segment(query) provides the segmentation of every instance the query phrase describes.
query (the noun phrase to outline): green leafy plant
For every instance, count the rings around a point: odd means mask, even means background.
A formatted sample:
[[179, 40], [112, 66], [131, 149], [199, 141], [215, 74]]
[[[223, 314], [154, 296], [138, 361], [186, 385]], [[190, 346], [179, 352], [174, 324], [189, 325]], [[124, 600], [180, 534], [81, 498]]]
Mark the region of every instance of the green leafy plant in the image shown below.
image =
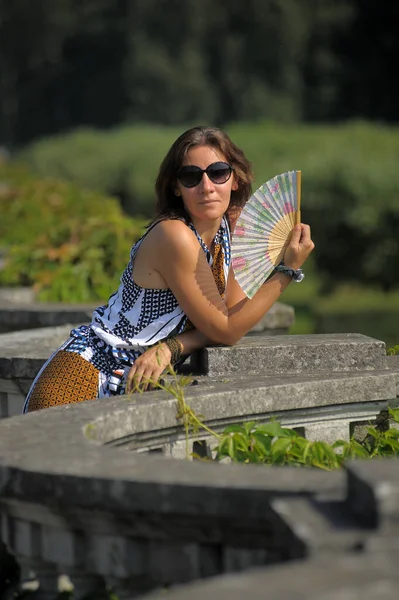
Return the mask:
[[0, 236], [5, 263], [0, 272], [0, 285], [19, 286], [33, 286], [39, 300], [69, 302], [104, 302], [117, 287], [120, 274], [128, 260], [131, 246], [141, 235], [145, 226], [144, 218], [133, 219], [123, 213], [117, 200], [79, 187], [74, 184], [50, 179], [37, 180], [18, 165], [0, 166]]
[[[353, 438], [349, 441], [338, 440], [331, 445], [325, 442], [307, 440], [294, 430], [282, 427], [276, 420], [262, 425], [253, 421], [238, 425], [231, 425], [224, 430], [217, 447], [216, 461], [228, 457], [235, 462], [254, 463], [272, 465], [283, 465], [317, 467], [326, 470], [338, 469], [345, 460], [359, 458], [372, 458], [399, 455], [399, 431], [396, 427], [388, 428], [369, 426], [365, 438], [360, 441]], [[388, 408], [388, 420], [399, 425], [399, 409]]]

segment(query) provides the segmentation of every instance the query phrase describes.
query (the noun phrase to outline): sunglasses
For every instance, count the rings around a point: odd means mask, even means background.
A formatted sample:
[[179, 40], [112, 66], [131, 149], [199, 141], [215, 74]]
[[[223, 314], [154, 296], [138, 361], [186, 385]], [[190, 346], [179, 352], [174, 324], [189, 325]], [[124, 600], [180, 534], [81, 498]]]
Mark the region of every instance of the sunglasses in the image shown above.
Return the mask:
[[205, 169], [201, 169], [200, 167], [192, 165], [181, 167], [177, 174], [178, 181], [185, 187], [189, 188], [197, 186], [203, 178], [203, 174], [206, 173], [209, 179], [216, 184], [222, 184], [227, 182], [230, 178], [233, 170], [234, 170], [232, 166], [225, 162], [216, 162], [211, 164]]

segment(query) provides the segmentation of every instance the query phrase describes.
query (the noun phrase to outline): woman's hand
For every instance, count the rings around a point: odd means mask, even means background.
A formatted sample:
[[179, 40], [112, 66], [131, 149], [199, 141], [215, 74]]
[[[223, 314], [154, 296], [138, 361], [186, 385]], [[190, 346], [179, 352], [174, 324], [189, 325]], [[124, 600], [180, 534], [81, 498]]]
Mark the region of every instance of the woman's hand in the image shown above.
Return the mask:
[[295, 270], [300, 268], [314, 248], [314, 244], [311, 238], [310, 226], [302, 223], [295, 226], [292, 232], [291, 239], [286, 249], [283, 261], [285, 266], [289, 267]]
[[129, 372], [126, 381], [126, 393], [131, 393], [135, 391], [145, 391], [152, 388], [159, 379], [161, 375], [170, 363], [171, 356], [171, 352], [166, 344], [160, 343], [150, 348], [137, 358]]

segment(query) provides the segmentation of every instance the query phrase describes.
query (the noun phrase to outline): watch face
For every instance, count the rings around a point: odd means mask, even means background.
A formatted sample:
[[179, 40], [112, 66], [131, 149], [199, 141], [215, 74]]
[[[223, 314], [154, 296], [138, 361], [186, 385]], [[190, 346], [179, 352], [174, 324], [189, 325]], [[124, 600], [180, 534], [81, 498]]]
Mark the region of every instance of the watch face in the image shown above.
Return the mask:
[[303, 280], [305, 276], [301, 269], [297, 269], [299, 270], [294, 271], [293, 277], [294, 281], [299, 282], [300, 282]]

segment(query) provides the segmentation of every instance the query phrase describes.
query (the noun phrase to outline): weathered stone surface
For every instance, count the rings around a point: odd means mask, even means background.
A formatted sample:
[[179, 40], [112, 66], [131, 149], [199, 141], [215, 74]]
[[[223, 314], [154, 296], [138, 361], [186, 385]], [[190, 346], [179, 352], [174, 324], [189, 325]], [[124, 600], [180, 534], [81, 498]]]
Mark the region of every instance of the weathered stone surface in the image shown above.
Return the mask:
[[397, 396], [399, 396], [399, 355], [395, 355], [393, 356], [387, 356], [387, 365], [388, 369], [392, 371], [395, 375], [396, 384], [397, 388]]
[[[294, 570], [277, 584], [264, 582], [261, 593], [271, 589], [277, 598], [325, 598], [354, 597], [354, 581], [359, 579], [355, 566], [339, 577], [341, 566], [334, 566], [337, 555], [343, 555], [347, 566], [357, 551], [367, 560], [389, 547], [392, 554], [399, 552], [396, 536], [398, 515], [397, 462], [378, 461], [376, 473], [367, 469], [368, 463], [350, 465], [347, 471], [329, 473], [313, 469], [277, 468], [170, 460], [157, 454], [145, 455], [125, 450], [161, 451], [168, 456], [182, 456], [193, 449], [194, 439], [186, 445], [184, 430], [176, 419], [176, 401], [161, 391], [55, 408], [0, 421], [0, 537], [18, 554], [24, 571], [37, 570], [41, 592], [53, 595], [59, 572], [66, 572], [73, 581], [77, 600], [105, 583], [137, 593], [202, 577], [307, 557], [310, 565], [317, 556], [316, 576], [306, 570], [306, 576]], [[386, 361], [384, 343], [362, 336], [310, 336], [252, 337], [235, 348], [208, 348], [211, 367], [206, 375], [196, 376], [199, 385], [185, 389], [186, 402], [217, 432], [227, 424], [276, 416], [284, 425], [301, 427], [309, 439], [347, 437], [353, 424], [371, 420], [389, 403], [397, 404], [397, 372], [393, 361]], [[0, 336], [0, 408], [2, 412], [7, 398], [28, 384], [34, 361], [42, 361], [68, 337], [70, 325], [53, 332], [34, 330], [33, 347], [26, 345], [26, 336], [17, 333]], [[365, 588], [360, 585], [363, 600], [370, 590], [390, 592], [390, 572], [370, 564], [372, 577]], [[243, 583], [236, 583], [241, 592], [256, 597], [261, 580], [255, 577], [253, 594]], [[207, 454], [212, 450], [209, 438], [201, 431], [197, 439]], [[217, 368], [230, 362], [241, 367], [234, 373], [218, 373]], [[307, 596], [309, 589], [290, 585], [297, 577], [299, 582], [312, 580], [312, 596]], [[321, 574], [327, 564], [334, 575], [326, 587]], [[218, 599], [225, 597], [223, 588], [217, 588]], [[45, 357], [40, 345], [45, 340]], [[256, 376], [250, 371], [257, 364]]]
[[194, 357], [192, 364], [197, 370], [210, 376], [249, 375], [261, 373], [270, 375], [277, 374], [292, 374], [306, 372], [317, 374], [324, 372], [369, 371], [387, 369], [385, 343], [359, 334], [326, 334], [322, 335], [289, 335], [273, 337], [261, 336], [243, 338], [235, 347], [214, 347], [205, 349]]
[[[222, 368], [242, 366], [240, 372], [215, 375], [195, 376], [199, 386], [187, 389], [187, 396], [199, 413], [207, 415], [208, 422], [217, 429], [240, 418], [264, 418], [273, 414], [289, 426], [305, 426], [308, 439], [324, 439], [328, 442], [338, 438], [349, 439], [351, 423], [358, 417], [359, 421], [373, 419], [384, 406], [397, 395], [397, 371], [387, 366], [383, 343], [364, 336], [327, 336], [263, 336], [248, 338], [233, 348], [210, 348], [204, 351], [212, 357], [210, 373]], [[35, 376], [46, 359], [68, 338], [72, 324], [56, 328], [46, 328], [0, 335], [0, 417], [13, 416], [21, 412], [25, 396]], [[161, 444], [164, 453], [177, 457], [179, 440], [174, 436], [172, 450], [167, 450], [167, 443], [172, 441], [167, 431]], [[153, 424], [153, 431], [164, 430], [163, 409], [155, 412], [158, 422]], [[139, 439], [126, 440], [130, 448], [145, 447], [143, 436]], [[257, 371], [252, 376], [250, 368], [244, 368], [250, 352], [252, 369]], [[120, 427], [111, 420], [114, 433], [120, 431]], [[151, 395], [145, 394], [145, 407], [151, 400]], [[140, 428], [129, 436], [149, 430]], [[328, 406], [334, 406], [335, 418]], [[142, 418], [135, 414], [136, 424]], [[140, 413], [140, 401], [136, 409]], [[121, 433], [116, 439], [125, 437]], [[160, 397], [157, 391], [156, 403]], [[324, 411], [317, 414], [322, 406]], [[265, 356], [268, 362], [262, 363]]]
[[[273, 490], [276, 486], [281, 494], [292, 493], [293, 488], [296, 495], [301, 489], [313, 490], [328, 480], [334, 487], [344, 476], [340, 473], [334, 473], [331, 477], [322, 472], [312, 471], [305, 474], [294, 468], [283, 470], [278, 476], [271, 469], [261, 470], [255, 467], [245, 469], [233, 465], [225, 469], [216, 464], [192, 463], [138, 455], [115, 448], [94, 444], [86, 438], [83, 431], [85, 425], [98, 419], [106, 421], [114, 411], [119, 412], [121, 421], [135, 427], [135, 407], [114, 399], [109, 402], [87, 403], [62, 407], [0, 421], [0, 493], [12, 495], [33, 502], [41, 495], [44, 488], [66, 506], [70, 505], [72, 496], [77, 506], [96, 506], [103, 494], [100, 490], [102, 486], [111, 492], [110, 500], [121, 510], [128, 510], [140, 507], [149, 510], [173, 512], [179, 507], [179, 513], [197, 514], [201, 509], [207, 514], [213, 514], [217, 506], [217, 490], [231, 485], [244, 500], [248, 490], [256, 503], [256, 487], [259, 491], [260, 511], [266, 498], [274, 494]], [[224, 509], [228, 515], [242, 509], [231, 497]], [[202, 488], [212, 489], [213, 498], [211, 502], [198, 492]], [[171, 414], [175, 419], [175, 407], [171, 401]], [[173, 505], [172, 487], [175, 487], [175, 504]], [[157, 406], [148, 405], [150, 414]], [[165, 505], [160, 497], [165, 493]], [[174, 484], [166, 489], [167, 482]], [[253, 516], [260, 516], [257, 511]]]
[[[185, 394], [186, 400], [196, 413], [203, 415], [204, 423], [219, 432], [228, 424], [248, 420], [266, 421], [275, 416], [286, 426], [305, 426], [305, 436], [308, 424], [312, 430], [311, 439], [322, 439], [327, 427], [331, 430], [330, 437], [334, 441], [340, 437], [349, 438], [351, 422], [363, 419], [368, 421], [385, 408], [388, 400], [395, 402], [396, 389], [394, 375], [384, 372], [380, 373], [356, 373], [332, 374], [319, 379], [314, 376], [302, 376], [287, 378], [283, 381], [279, 378], [252, 378], [211, 383], [187, 388]], [[138, 448], [146, 442], [151, 445], [150, 431], [158, 432], [162, 444], [161, 432], [172, 435], [176, 426], [174, 401], [166, 401], [167, 396], [162, 392], [151, 392], [138, 397], [132, 397], [122, 417], [118, 411], [110, 412], [105, 417], [98, 417], [92, 424], [92, 436], [103, 443], [112, 443], [118, 440], [122, 443], [130, 443], [130, 448]], [[338, 435], [337, 428], [346, 427], [346, 435]], [[156, 435], [151, 442], [157, 444]]]
[[[388, 369], [385, 352], [385, 343], [359, 334], [288, 336], [272, 336], [264, 335], [244, 338], [235, 347], [217, 347], [207, 348], [193, 356], [191, 363], [193, 368], [210, 376], [223, 377], [233, 376], [292, 374], [307, 372], [313, 374], [330, 372], [370, 371]], [[44, 360], [68, 338], [72, 325], [66, 325], [61, 327], [36, 329], [28, 332], [16, 332], [0, 335], [0, 377], [21, 377], [33, 372], [39, 363]], [[25, 359], [36, 360], [33, 367]]]
[[[31, 304], [35, 299], [35, 293], [32, 287], [10, 287], [0, 286], [0, 306], [6, 306], [10, 307], [15, 306], [19, 304], [24, 306]], [[1, 254], [0, 256], [0, 262], [1, 260]], [[1, 261], [0, 263], [0, 269], [1, 267]]]
[[28, 330], [45, 327], [58, 327], [67, 324], [79, 324], [90, 323], [95, 305], [77, 304], [49, 303], [20, 303], [20, 300], [7, 302], [2, 300], [0, 295], [0, 332], [3, 333], [24, 330]]
[[380, 460], [369, 463], [358, 461], [348, 464], [348, 496], [347, 507], [351, 514], [355, 514], [358, 520], [368, 526], [378, 526], [384, 531], [388, 531], [393, 527], [399, 526], [399, 466], [397, 461], [391, 460]]
[[[254, 569], [247, 573], [223, 576], [204, 582], [183, 586], [168, 591], [168, 600], [204, 600], [241, 600], [246, 597], [255, 600], [263, 600], [267, 598], [271, 600], [358, 600], [396, 600], [398, 593], [399, 578], [397, 566], [397, 555], [383, 552], [377, 554], [356, 556], [347, 555], [302, 561], [260, 569]], [[163, 590], [145, 596], [147, 600], [158, 600], [164, 597]]]
[[47, 328], [41, 328], [29, 331], [18, 331], [0, 335], [0, 378], [11, 378], [15, 379], [26, 378], [33, 378], [47, 358], [63, 343], [68, 339], [72, 325], [66, 325], [61, 327]]

